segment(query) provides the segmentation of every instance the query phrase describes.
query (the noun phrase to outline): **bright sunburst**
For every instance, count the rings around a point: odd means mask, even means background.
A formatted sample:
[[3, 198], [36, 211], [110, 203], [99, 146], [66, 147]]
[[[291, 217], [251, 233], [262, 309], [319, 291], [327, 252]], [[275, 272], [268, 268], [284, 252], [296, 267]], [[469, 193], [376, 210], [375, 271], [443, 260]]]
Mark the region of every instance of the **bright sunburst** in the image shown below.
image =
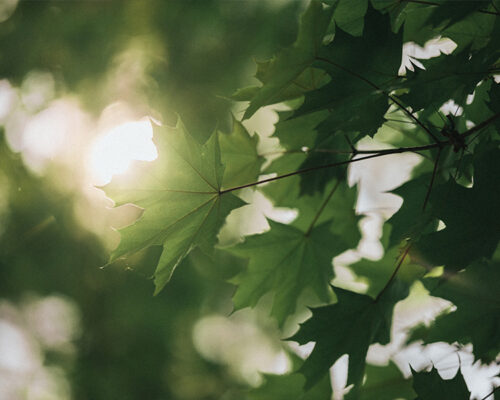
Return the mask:
[[151, 124], [149, 120], [141, 120], [128, 122], [118, 125], [96, 139], [91, 148], [90, 161], [90, 166], [92, 181], [95, 185], [103, 185], [110, 182], [113, 175], [123, 173], [127, 170], [133, 160], [151, 161], [157, 158], [157, 151], [152, 139], [153, 133]]

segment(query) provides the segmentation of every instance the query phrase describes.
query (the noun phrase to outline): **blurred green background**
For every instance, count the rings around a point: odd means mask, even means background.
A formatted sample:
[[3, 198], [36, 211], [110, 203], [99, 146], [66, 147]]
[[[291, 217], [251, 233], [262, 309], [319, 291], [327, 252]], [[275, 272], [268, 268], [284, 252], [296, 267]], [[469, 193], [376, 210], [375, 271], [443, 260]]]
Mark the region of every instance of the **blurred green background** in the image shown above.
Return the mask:
[[247, 388], [259, 382], [257, 366], [265, 365], [271, 371], [285, 370], [287, 363], [275, 327], [257, 313], [244, 312], [227, 319], [218, 317], [230, 313], [233, 287], [225, 281], [238, 270], [238, 263], [221, 270], [215, 261], [195, 252], [177, 271], [167, 289], [155, 298], [148, 268], [156, 249], [142, 255], [133, 266], [122, 265], [101, 269], [119, 236], [109, 227], [122, 226], [139, 214], [131, 206], [117, 211], [94, 185], [104, 184], [117, 169], [112, 160], [126, 164], [122, 157], [137, 158], [149, 156], [125, 153], [118, 144], [129, 132], [122, 124], [139, 123], [147, 135], [150, 129], [145, 115], [168, 122], [180, 115], [193, 135], [202, 141], [217, 127], [228, 130], [233, 105], [226, 99], [233, 91], [252, 82], [254, 67], [253, 58], [267, 58], [294, 40], [302, 2], [277, 0], [227, 1], [212, 0], [194, 1], [27, 1], [3, 0], [0, 10], [0, 399], [27, 399], [242, 399]]

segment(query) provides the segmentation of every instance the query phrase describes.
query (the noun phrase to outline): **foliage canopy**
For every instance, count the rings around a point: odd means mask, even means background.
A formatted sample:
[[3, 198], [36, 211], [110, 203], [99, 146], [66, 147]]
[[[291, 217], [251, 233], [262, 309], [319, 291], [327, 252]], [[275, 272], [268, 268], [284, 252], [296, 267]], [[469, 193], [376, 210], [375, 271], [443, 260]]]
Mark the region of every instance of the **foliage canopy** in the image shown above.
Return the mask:
[[[233, 99], [249, 101], [244, 120], [265, 106], [286, 101], [292, 111], [282, 112], [275, 133], [285, 151], [262, 172], [255, 142], [237, 121], [231, 134], [215, 132], [203, 146], [196, 143], [178, 121], [177, 128], [158, 128], [154, 135], [160, 156], [139, 186], [128, 189], [115, 180], [105, 190], [119, 204], [129, 201], [145, 209], [143, 217], [122, 231], [122, 240], [112, 259], [158, 244], [164, 247], [154, 275], [157, 291], [164, 287], [178, 262], [196, 246], [212, 253], [218, 231], [230, 211], [245, 204], [237, 199], [237, 191], [250, 186], [263, 191], [276, 204], [298, 209], [299, 219], [290, 225], [270, 222], [270, 231], [250, 237], [226, 251], [249, 260], [247, 268], [234, 279], [237, 285], [234, 301], [236, 308], [253, 307], [267, 291], [273, 294], [272, 314], [281, 325], [296, 309], [296, 300], [309, 287], [321, 302], [329, 303], [332, 290], [338, 301], [312, 310], [312, 315], [289, 340], [305, 343], [316, 342], [314, 350], [296, 372], [282, 380], [284, 394], [292, 379], [307, 378], [302, 388], [306, 399], [341, 355], [349, 354], [348, 384], [355, 384], [349, 398], [362, 398], [366, 353], [371, 343], [389, 343], [393, 306], [408, 295], [410, 284], [421, 279], [433, 295], [452, 301], [458, 309], [437, 319], [433, 325], [412, 336], [431, 341], [473, 343], [475, 357], [487, 362], [496, 358], [500, 343], [499, 307], [495, 294], [500, 293], [496, 251], [500, 235], [500, 200], [497, 181], [500, 173], [498, 84], [494, 80], [500, 56], [498, 7], [491, 2], [333, 1], [323, 3], [313, 0], [302, 16], [296, 41], [267, 62], [259, 62], [256, 76], [262, 84], [237, 91]], [[392, 230], [385, 244], [386, 255], [381, 261], [354, 265], [352, 269], [370, 282], [367, 295], [327, 285], [333, 279], [332, 258], [358, 245], [357, 218], [352, 214], [355, 198], [346, 184], [346, 165], [371, 158], [406, 152], [422, 154], [422, 162], [413, 172], [411, 180], [393, 192], [404, 199], [401, 209], [386, 223]], [[439, 398], [443, 392], [455, 399], [470, 396], [460, 375], [444, 383], [435, 371], [415, 374], [413, 388], [421, 400]], [[420, 43], [437, 36], [452, 38], [457, 47], [451, 55], [442, 54], [420, 64], [410, 59], [411, 64], [400, 71], [403, 45], [409, 41]], [[356, 144], [367, 135], [389, 145], [388, 149], [360, 151]], [[264, 390], [275, 391], [280, 381], [270, 377], [254, 398], [267, 398]], [[440, 265], [445, 268], [440, 278], [424, 278], [425, 273]], [[383, 135], [384, 127], [388, 126], [401, 132], [395, 139]], [[452, 99], [456, 110], [446, 115], [439, 108]], [[273, 173], [274, 177], [258, 181], [260, 172]], [[334, 203], [336, 196], [341, 196], [340, 213]], [[473, 322], [481, 316], [480, 328]], [[437, 231], [439, 220], [446, 226]]]
[[[500, 174], [500, 94], [498, 82], [500, 56], [500, 1], [312, 0], [302, 15], [295, 42], [266, 61], [258, 61], [256, 76], [260, 84], [236, 90], [232, 100], [248, 102], [243, 121], [268, 105], [282, 103], [288, 108], [280, 113], [274, 134], [282, 148], [279, 156], [269, 161], [258, 149], [259, 140], [234, 118], [230, 133], [221, 129], [191, 134], [178, 116], [176, 126], [154, 126], [154, 139], [159, 157], [153, 162], [139, 161], [132, 168], [135, 178], [115, 176], [103, 189], [117, 206], [130, 203], [143, 209], [136, 222], [120, 230], [121, 240], [109, 259], [109, 264], [151, 250], [160, 250], [153, 254], [155, 295], [165, 289], [185, 259], [210, 258], [223, 270], [227, 264], [245, 264], [237, 273], [227, 277], [235, 286], [234, 309], [253, 307], [267, 295], [273, 296], [270, 314], [282, 329], [288, 318], [305, 309], [304, 296], [313, 313], [288, 340], [316, 345], [306, 360], [295, 360], [293, 370], [284, 376], [267, 375], [262, 386], [247, 393], [249, 399], [330, 399], [333, 393], [327, 377], [329, 369], [343, 354], [349, 354], [348, 385], [353, 385], [346, 399], [467, 399], [471, 396], [460, 371], [453, 379], [443, 380], [435, 369], [413, 373], [413, 379], [404, 379], [393, 363], [380, 368], [365, 364], [369, 345], [390, 343], [394, 305], [408, 297], [411, 286], [420, 281], [431, 295], [451, 301], [457, 308], [437, 317], [431, 325], [415, 327], [408, 340], [472, 344], [475, 359], [488, 363], [498, 359], [500, 348], [500, 251], [500, 192], [497, 181]], [[404, 201], [400, 209], [383, 224], [384, 257], [378, 261], [362, 260], [350, 266], [350, 270], [369, 284], [364, 294], [330, 284], [334, 277], [333, 258], [357, 246], [361, 236], [358, 224], [361, 216], [356, 214], [357, 188], [348, 186], [348, 165], [383, 156], [390, 163], [392, 154], [417, 153], [421, 160], [407, 182], [392, 191]], [[217, 237], [230, 212], [246, 205], [241, 192], [248, 189], [262, 192], [276, 206], [297, 209], [298, 216], [289, 225], [269, 220], [269, 231], [246, 237], [243, 242], [221, 248]], [[457, 45], [453, 52], [422, 61], [410, 57], [401, 68], [404, 46], [412, 42], [421, 45], [434, 38], [449, 38]], [[380, 149], [363, 150], [360, 141], [368, 136], [385, 145]], [[441, 106], [451, 101], [454, 107], [451, 113]], [[380, 394], [377, 386], [395, 384]]]

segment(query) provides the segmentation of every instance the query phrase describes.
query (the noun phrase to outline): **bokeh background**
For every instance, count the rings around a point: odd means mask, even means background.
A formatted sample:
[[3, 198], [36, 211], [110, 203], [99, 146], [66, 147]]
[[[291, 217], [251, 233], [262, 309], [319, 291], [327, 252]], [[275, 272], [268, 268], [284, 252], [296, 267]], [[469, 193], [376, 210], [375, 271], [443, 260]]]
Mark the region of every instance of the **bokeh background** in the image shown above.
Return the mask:
[[236, 89], [253, 82], [254, 58], [267, 58], [295, 39], [298, 16], [305, 3], [294, 1], [154, 1], [29, 1], [1, 0], [0, 13], [0, 400], [85, 399], [242, 399], [242, 390], [259, 383], [257, 369], [284, 370], [287, 362], [275, 326], [255, 313], [243, 312], [230, 319], [232, 286], [224, 281], [238, 270], [220, 270], [213, 262], [194, 255], [179, 268], [167, 290], [153, 298], [149, 253], [142, 256], [133, 269], [123, 265], [101, 269], [120, 236], [111, 228], [130, 223], [139, 214], [131, 207], [116, 211], [96, 186], [108, 182], [112, 174], [125, 171], [132, 159], [155, 159], [155, 154], [149, 117], [168, 122], [181, 115], [191, 133], [201, 141], [216, 129], [228, 129], [233, 105], [226, 98]]
[[[213, 260], [196, 251], [178, 268], [167, 288], [154, 298], [151, 275], [157, 248], [144, 252], [128, 264], [117, 264], [101, 269], [120, 237], [114, 229], [132, 222], [141, 212], [130, 205], [114, 209], [98, 186], [108, 183], [113, 174], [126, 172], [132, 160], [152, 160], [156, 157], [150, 119], [169, 123], [180, 115], [190, 132], [201, 142], [216, 129], [229, 130], [233, 115], [240, 118], [245, 105], [233, 103], [227, 99], [238, 88], [254, 83], [255, 59], [266, 59], [295, 40], [298, 17], [308, 2], [295, 0], [148, 0], [36, 1], [0, 0], [0, 400], [138, 399], [215, 400], [245, 399], [249, 389], [262, 383], [261, 372], [283, 373], [291, 367], [291, 353], [306, 354], [312, 346], [299, 349], [280, 340], [285, 337], [268, 317], [266, 299], [254, 310], [243, 310], [232, 314], [231, 296], [235, 288], [227, 281], [240, 270], [242, 261], [221, 252]], [[459, 364], [476, 396], [490, 392], [490, 377], [500, 372], [498, 367], [475, 365], [468, 349], [414, 346], [401, 351], [406, 328], [432, 316], [450, 304], [428, 297], [422, 286], [415, 286], [409, 299], [396, 308], [394, 342], [385, 348], [371, 348], [368, 361], [383, 364], [392, 359], [408, 377], [410, 361], [415, 369], [434, 363], [444, 375], [453, 376]], [[402, 204], [400, 199], [384, 192], [406, 180], [418, 159], [412, 155], [400, 155], [398, 169], [378, 160], [351, 168], [350, 183], [359, 183], [358, 213], [362, 214], [363, 237], [357, 250], [348, 252], [334, 262], [338, 284], [364, 289], [345, 266], [361, 257], [381, 258], [381, 223]], [[276, 209], [261, 194], [248, 190], [241, 195], [253, 204], [232, 215], [219, 240], [227, 244], [245, 234], [266, 230], [265, 215], [284, 222], [295, 217], [294, 210]], [[267, 107], [245, 124], [251, 133], [259, 133], [261, 150], [270, 152], [279, 145], [270, 136], [278, 115]], [[333, 375], [333, 386], [341, 389], [345, 385], [345, 358], [340, 360]], [[290, 335], [307, 313], [288, 322], [286, 329]], [[411, 45], [406, 51], [423, 51]], [[444, 50], [450, 43], [439, 44]]]

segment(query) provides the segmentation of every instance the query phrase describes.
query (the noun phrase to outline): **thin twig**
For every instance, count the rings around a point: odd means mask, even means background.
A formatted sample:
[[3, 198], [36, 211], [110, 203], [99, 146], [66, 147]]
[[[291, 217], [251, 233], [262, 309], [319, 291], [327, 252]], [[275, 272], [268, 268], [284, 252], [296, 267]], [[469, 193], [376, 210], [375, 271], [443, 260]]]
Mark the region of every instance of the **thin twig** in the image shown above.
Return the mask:
[[401, 103], [400, 102], [394, 95], [391, 95], [387, 94], [388, 97], [396, 104], [400, 107], [403, 112], [404, 112], [412, 119], [437, 142], [439, 142], [439, 140], [419, 119]]
[[500, 16], [500, 13], [492, 11], [482, 9], [478, 9], [477, 12], [478, 12], [491, 15]]
[[469, 136], [475, 132], [482, 129], [500, 117], [500, 112], [499, 112], [486, 120], [475, 126], [460, 135], [464, 138]]
[[[398, 154], [408, 152], [415, 152], [437, 148], [441, 148], [448, 145], [454, 145], [450, 140], [447, 141], [439, 141], [436, 143], [426, 145], [410, 147], [404, 147], [392, 149], [370, 150], [356, 150], [355, 154], [370, 154], [364, 157], [338, 162], [306, 168], [270, 178], [265, 179], [251, 183], [234, 187], [218, 191], [219, 195], [241, 189], [258, 185], [293, 176], [314, 171], [348, 164], [356, 162], [379, 157], [391, 154]], [[474, 127], [461, 134], [460, 137], [464, 138], [481, 129], [499, 117], [500, 117], [500, 112]], [[351, 154], [355, 155], [352, 151]]]
[[500, 386], [498, 386], [494, 388], [491, 392], [481, 399], [481, 400], [485, 400], [496, 392], [497, 389], [500, 388]]
[[395, 278], [401, 267], [403, 262], [405, 259], [412, 245], [412, 243], [410, 243], [404, 251], [400, 258], [400, 259], [397, 265], [389, 279], [386, 284], [378, 294], [374, 301], [374, 302], [378, 302], [381, 297], [383, 294], [388, 288], [392, 282]]
[[336, 184], [335, 184], [325, 200], [322, 204], [312, 221], [305, 234], [306, 237], [309, 236], [314, 226], [331, 198], [339, 186], [341, 181], [339, 179]]
[[439, 148], [438, 151], [435, 162], [434, 161], [434, 166], [429, 186], [424, 201], [422, 210], [425, 211], [427, 203], [428, 203], [434, 182], [441, 153], [442, 148]]

